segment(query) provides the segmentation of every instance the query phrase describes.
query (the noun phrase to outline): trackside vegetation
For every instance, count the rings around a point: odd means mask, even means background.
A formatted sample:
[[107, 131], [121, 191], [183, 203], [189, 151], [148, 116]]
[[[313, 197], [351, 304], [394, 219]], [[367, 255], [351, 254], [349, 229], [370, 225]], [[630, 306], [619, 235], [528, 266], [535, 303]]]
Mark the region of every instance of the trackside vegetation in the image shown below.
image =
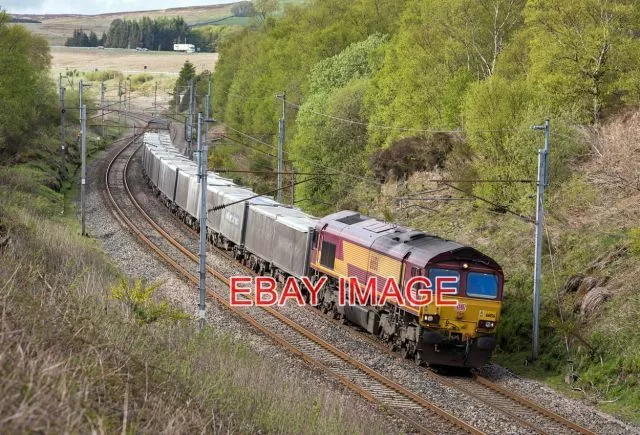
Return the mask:
[[[609, 410], [637, 421], [640, 402], [640, 335], [637, 331], [638, 298], [637, 293], [640, 172], [638, 104], [640, 100], [640, 7], [636, 1], [490, 0], [353, 0], [310, 0], [303, 4], [285, 6], [284, 16], [267, 15], [263, 22], [224, 40], [213, 79], [215, 117], [226, 125], [230, 140], [217, 145], [210, 162], [211, 167], [261, 171], [242, 177], [245, 183], [265, 192], [274, 189], [276, 177], [263, 172], [273, 171], [282, 103], [274, 95], [286, 92], [286, 166], [306, 175], [296, 192], [297, 205], [318, 216], [341, 209], [353, 209], [474, 245], [493, 257], [506, 268], [507, 281], [497, 359], [514, 370], [536, 376]], [[538, 149], [542, 146], [542, 135], [529, 127], [551, 118], [551, 165], [545, 236], [544, 260], [542, 355], [535, 364], [527, 364], [531, 340], [531, 327], [534, 199]]]
[[[353, 398], [321, 387], [287, 365], [263, 357], [234, 335], [210, 327], [200, 334], [191, 316], [159, 299], [156, 293], [158, 284], [123, 276], [94, 240], [79, 236], [73, 185], [77, 184], [77, 150], [73, 145], [77, 115], [69, 109], [67, 119], [69, 146], [66, 172], [60, 170], [57, 100], [54, 83], [48, 79], [48, 44], [19, 26], [7, 26], [6, 14], [0, 12], [0, 229], [0, 403], [0, 424], [3, 433], [335, 433], [340, 432], [371, 433], [372, 428], [384, 428], [383, 422], [353, 407]], [[90, 134], [89, 152], [96, 153], [108, 142]], [[68, 91], [69, 107], [77, 107], [77, 97]]]

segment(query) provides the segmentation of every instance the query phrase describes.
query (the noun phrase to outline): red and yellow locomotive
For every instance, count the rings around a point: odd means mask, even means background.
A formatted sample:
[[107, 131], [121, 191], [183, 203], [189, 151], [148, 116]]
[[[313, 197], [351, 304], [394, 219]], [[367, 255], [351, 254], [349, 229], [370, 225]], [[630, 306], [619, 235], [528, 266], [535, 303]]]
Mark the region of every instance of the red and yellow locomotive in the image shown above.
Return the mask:
[[[478, 368], [488, 362], [495, 346], [495, 328], [499, 321], [503, 282], [502, 269], [494, 260], [473, 248], [407, 228], [369, 218], [352, 211], [342, 211], [325, 217], [318, 222], [313, 240], [310, 266], [317, 280], [324, 275], [329, 279], [319, 296], [319, 307], [362, 328], [388, 342], [407, 357], [431, 364]], [[344, 304], [338, 304], [339, 278], [355, 277], [363, 287], [372, 275], [378, 278], [378, 292], [388, 278], [393, 278], [402, 288], [411, 277], [424, 276], [434, 283], [436, 277], [450, 277], [454, 283], [447, 285], [455, 289], [456, 306], [437, 306], [433, 303], [422, 307], [388, 302], [384, 306]]]

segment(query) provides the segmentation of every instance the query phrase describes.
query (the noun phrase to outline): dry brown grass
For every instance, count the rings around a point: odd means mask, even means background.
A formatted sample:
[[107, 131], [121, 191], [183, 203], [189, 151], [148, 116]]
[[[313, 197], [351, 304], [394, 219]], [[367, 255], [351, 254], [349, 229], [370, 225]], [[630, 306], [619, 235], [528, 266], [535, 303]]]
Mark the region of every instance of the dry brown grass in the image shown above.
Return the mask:
[[592, 132], [591, 137], [592, 148], [595, 155], [594, 164], [599, 166], [600, 172], [628, 188], [640, 191], [640, 111], [633, 110], [616, 117], [596, 130]]
[[[9, 235], [10, 243], [0, 246], [0, 415], [2, 433], [221, 433], [226, 432], [325, 433], [382, 431], [383, 424], [374, 414], [363, 415], [350, 398], [304, 378], [304, 372], [256, 354], [242, 342], [223, 332], [210, 329], [198, 334], [193, 322], [168, 318], [143, 322], [125, 305], [111, 298], [111, 288], [118, 280], [118, 273], [96, 244], [78, 235], [77, 224], [64, 218], [51, 218], [49, 199], [39, 197], [40, 192], [32, 186], [16, 195], [21, 183], [5, 183], [16, 174], [8, 173], [0, 181], [0, 241]], [[24, 197], [31, 197], [28, 208]]]
[[605, 227], [623, 229], [636, 225], [640, 217], [640, 131], [640, 110], [630, 110], [612, 118], [602, 125], [583, 130], [584, 141], [589, 144], [591, 151], [587, 159], [574, 168], [574, 178], [562, 186], [553, 188], [552, 193], [556, 205], [553, 209], [552, 215], [565, 225], [585, 231], [598, 231]]
[[85, 71], [93, 71], [114, 70], [126, 73], [137, 73], [146, 72], [156, 74], [178, 74], [186, 59], [193, 63], [198, 73], [207, 70], [213, 70], [218, 58], [218, 53], [193, 53], [163, 52], [149, 51], [145, 52], [123, 49], [103, 49], [68, 47], [52, 47], [51, 51], [52, 57], [52, 69], [56, 71], [74, 70]]

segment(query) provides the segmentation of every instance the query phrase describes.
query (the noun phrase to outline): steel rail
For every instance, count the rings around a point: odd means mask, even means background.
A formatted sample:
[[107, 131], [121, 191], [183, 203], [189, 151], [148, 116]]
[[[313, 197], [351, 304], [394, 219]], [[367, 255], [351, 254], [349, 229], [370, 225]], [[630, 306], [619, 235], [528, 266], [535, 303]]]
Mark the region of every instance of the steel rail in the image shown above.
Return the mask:
[[[229, 309], [235, 314], [271, 338], [277, 343], [297, 355], [310, 364], [317, 367], [341, 383], [373, 403], [400, 418], [420, 432], [425, 433], [433, 433], [431, 429], [395, 408], [372, 392], [357, 384], [338, 372], [289, 342], [261, 324], [248, 314], [231, 306], [227, 300], [216, 292], [208, 289], [208, 297], [213, 298]], [[419, 406], [467, 433], [478, 434], [482, 433], [461, 420], [436, 406], [357, 361], [287, 318], [271, 309], [266, 311], [281, 322], [307, 339], [318, 345], [384, 386], [406, 398]], [[192, 283], [197, 283], [198, 278], [187, 270], [164, 252], [134, 225], [118, 204], [109, 185], [109, 174], [114, 163], [120, 156], [133, 142], [132, 140], [116, 154], [110, 163], [105, 174], [105, 181], [109, 199], [114, 209], [120, 215], [121, 221], [128, 227], [151, 249], [161, 258]], [[193, 260], [197, 262], [197, 257], [176, 241], [150, 218], [139, 205], [131, 193], [126, 178], [126, 172], [129, 162], [135, 153], [129, 157], [123, 173], [124, 186], [131, 201], [151, 225], [162, 235], [178, 249]], [[221, 281], [228, 284], [228, 279], [209, 267], [208, 271]]]
[[[475, 373], [469, 382], [478, 384], [478, 388], [472, 385], [464, 385], [464, 380], [444, 376], [431, 370], [427, 370], [428, 376], [445, 385], [474, 398], [500, 413], [509, 417], [522, 426], [531, 429], [540, 434], [550, 435], [554, 433], [514, 412], [513, 405], [520, 406], [525, 408], [560, 425], [574, 433], [586, 435], [596, 435], [593, 431], [577, 424], [560, 415], [513, 392], [501, 387], [495, 383]], [[305, 308], [316, 317], [328, 321], [356, 338], [364, 340], [378, 349], [399, 360], [405, 359], [370, 335], [357, 330], [323, 314], [313, 307], [307, 306]], [[253, 276], [258, 276], [251, 268], [239, 262], [222, 249], [212, 244], [213, 249], [236, 267], [244, 270]], [[499, 399], [492, 398], [482, 392], [485, 388], [491, 390], [498, 395], [511, 401], [513, 403], [505, 403]], [[185, 225], [186, 230], [197, 236], [198, 232]], [[172, 212], [173, 216], [181, 225], [185, 224]]]
[[507, 397], [523, 406], [532, 410], [578, 433], [586, 435], [595, 435], [594, 432], [575, 423], [517, 394], [516, 394], [477, 374], [474, 374], [474, 380], [479, 384], [494, 391], [503, 396]]

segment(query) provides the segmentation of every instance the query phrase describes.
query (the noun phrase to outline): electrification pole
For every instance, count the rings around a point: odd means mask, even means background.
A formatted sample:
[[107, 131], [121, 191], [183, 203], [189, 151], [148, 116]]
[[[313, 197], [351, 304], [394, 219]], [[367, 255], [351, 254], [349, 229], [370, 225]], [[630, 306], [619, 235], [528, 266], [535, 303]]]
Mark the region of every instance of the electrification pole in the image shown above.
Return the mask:
[[154, 97], [154, 110], [153, 115], [155, 118], [157, 111], [157, 92], [158, 84], [156, 80], [155, 84]]
[[79, 81], [79, 107], [81, 112], [82, 110], [82, 106], [83, 106], [82, 102], [83, 98], [83, 87], [84, 87], [82, 78]]
[[277, 186], [277, 201], [281, 203], [282, 201], [283, 161], [283, 148], [285, 137], [285, 126], [286, 104], [286, 92], [281, 93], [283, 94], [279, 94], [275, 97], [282, 99], [282, 116], [279, 122], [279, 129], [278, 152], [278, 163]]
[[122, 80], [119, 80], [118, 87], [118, 95], [119, 99], [118, 108], [118, 122], [120, 133], [121, 135], [121, 123], [122, 103]]
[[104, 79], [101, 83], [101, 108], [102, 128], [102, 138], [104, 138], [105, 134], [105, 125], [104, 121], [105, 111], [105, 84]]
[[66, 143], [65, 120], [65, 96], [66, 88], [62, 86], [62, 81], [60, 76], [60, 102], [61, 122], [60, 126], [61, 142], [61, 146], [60, 150], [61, 154], [61, 163], [60, 174], [61, 180], [66, 174]]
[[83, 87], [90, 87], [91, 85], [83, 83], [83, 80], [79, 80], [79, 94], [80, 110], [81, 118], [80, 116], [81, 130], [81, 234], [86, 236], [85, 225], [85, 195], [86, 173], [86, 105], [83, 105]]
[[189, 112], [188, 116], [187, 137], [187, 141], [188, 145], [187, 150], [187, 155], [189, 159], [193, 159], [192, 148], [193, 124], [193, 97], [194, 93], [193, 86], [193, 79], [191, 79], [189, 87], [189, 94], [190, 92], [189, 101]]
[[125, 129], [127, 125], [128, 127], [127, 99], [127, 85], [126, 81], [123, 81], [124, 91], [124, 108], [125, 108], [124, 112], [125, 118], [124, 116], [125, 122]]
[[207, 204], [206, 200], [207, 188], [207, 144], [206, 137], [202, 141], [202, 113], [199, 112], [197, 122], [197, 138], [199, 161], [200, 200], [200, 243], [199, 266], [199, 329], [202, 330], [205, 324], [206, 302], [205, 303], [206, 280], [206, 246], [207, 224]]
[[544, 130], [545, 137], [544, 148], [538, 150], [537, 200], [536, 215], [535, 252], [533, 304], [533, 326], [532, 359], [537, 359], [539, 346], [539, 320], [540, 300], [541, 278], [542, 252], [543, 223], [544, 213], [544, 196], [545, 190], [548, 184], [548, 164], [549, 144], [550, 122], [548, 118], [544, 125], [532, 126], [533, 130]]
[[[85, 215], [86, 211], [85, 204], [85, 195], [86, 173], [86, 104], [81, 107], [81, 233], [83, 236], [86, 235], [85, 226]], [[80, 86], [82, 87], [82, 83]]]
[[291, 206], [293, 207], [295, 204], [295, 186], [296, 182], [295, 169], [292, 164], [291, 171]]
[[131, 100], [132, 84], [130, 76], [128, 79], [129, 83], [128, 103], [128, 110], [131, 111]]
[[[205, 106], [205, 131], [204, 138], [205, 144], [208, 139], [208, 127], [210, 115], [210, 106], [211, 84], [211, 76], [209, 76], [208, 88], [208, 92], [206, 97]], [[205, 168], [207, 168], [208, 163], [209, 162], [205, 161]]]

